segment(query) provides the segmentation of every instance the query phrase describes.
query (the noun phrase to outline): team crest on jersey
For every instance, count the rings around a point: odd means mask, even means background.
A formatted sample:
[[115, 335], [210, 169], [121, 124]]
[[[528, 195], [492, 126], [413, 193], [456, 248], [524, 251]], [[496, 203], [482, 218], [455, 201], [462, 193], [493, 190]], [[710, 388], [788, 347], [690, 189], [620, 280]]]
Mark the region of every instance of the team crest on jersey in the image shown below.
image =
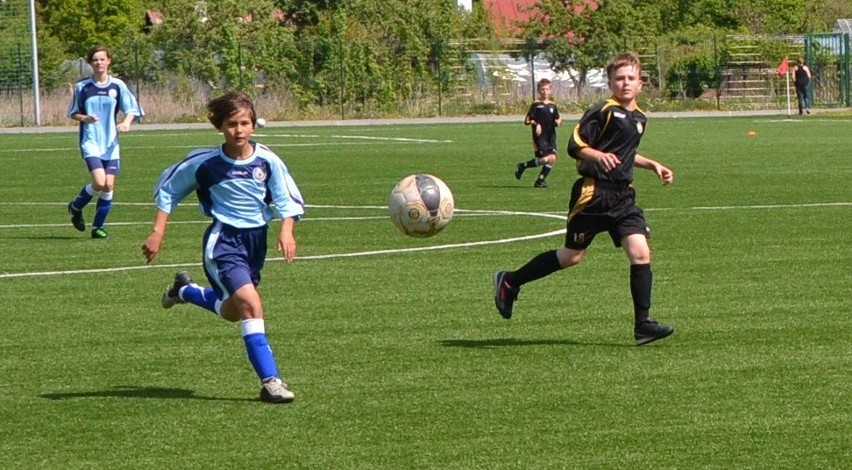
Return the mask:
[[267, 173], [266, 172], [262, 167], [256, 167], [253, 171], [252, 175], [255, 181], [262, 182], [266, 180]]
[[117, 96], [117, 90], [111, 88], [111, 89], [108, 90], [108, 93], [109, 97], [115, 99]]
[[643, 133], [643, 125], [641, 122], [637, 122], [636, 124], [637, 130], [640, 134]]

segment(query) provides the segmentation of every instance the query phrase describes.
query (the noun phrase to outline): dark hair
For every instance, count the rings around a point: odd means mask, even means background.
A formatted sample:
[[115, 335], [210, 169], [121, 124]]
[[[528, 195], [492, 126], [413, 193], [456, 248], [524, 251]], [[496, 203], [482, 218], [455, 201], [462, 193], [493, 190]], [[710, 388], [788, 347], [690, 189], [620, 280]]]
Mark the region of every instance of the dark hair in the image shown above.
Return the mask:
[[551, 83], [551, 80], [550, 80], [546, 78], [542, 78], [538, 83], [536, 88], [538, 92], [539, 91], [541, 90], [543, 86], [552, 84]]
[[617, 55], [610, 60], [606, 66], [606, 71], [608, 79], [612, 77], [613, 73], [618, 69], [625, 66], [636, 66], [637, 71], [641, 71], [641, 64], [638, 57], [635, 53], [629, 52]]
[[107, 57], [111, 59], [111, 55], [108, 48], [102, 45], [96, 45], [89, 50], [87, 56], [87, 63], [91, 63], [95, 54], [99, 52], [106, 52]]
[[256, 114], [253, 102], [249, 96], [242, 92], [232, 91], [211, 100], [207, 105], [208, 115], [208, 120], [213, 124], [216, 129], [220, 128], [225, 120], [227, 118], [242, 110], [250, 110], [252, 124], [256, 126]]

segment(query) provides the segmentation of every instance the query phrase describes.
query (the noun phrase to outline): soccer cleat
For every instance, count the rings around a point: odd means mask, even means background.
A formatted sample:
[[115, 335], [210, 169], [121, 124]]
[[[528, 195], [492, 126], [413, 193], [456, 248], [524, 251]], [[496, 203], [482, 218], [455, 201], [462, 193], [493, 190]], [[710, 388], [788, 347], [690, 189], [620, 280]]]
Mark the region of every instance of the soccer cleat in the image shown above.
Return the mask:
[[71, 216], [71, 222], [75, 229], [81, 232], [85, 230], [85, 224], [81, 210], [78, 210], [73, 207], [73, 203], [69, 203], [67, 207], [67, 211]]
[[110, 237], [109, 236], [106, 230], [101, 227], [92, 230], [91, 234], [91, 238], [96, 239], [107, 239]]
[[260, 392], [260, 401], [268, 403], [290, 403], [295, 399], [295, 395], [281, 379], [276, 377], [268, 380], [263, 383]]
[[673, 327], [658, 324], [657, 322], [649, 318], [636, 325], [634, 329], [634, 336], [637, 346], [639, 346], [650, 343], [654, 341], [668, 337], [675, 331]]
[[536, 179], [534, 186], [536, 188], [547, 188], [548, 186], [545, 180], [543, 179]]
[[514, 288], [509, 285], [506, 278], [509, 273], [506, 271], [499, 271], [494, 274], [493, 280], [495, 289], [495, 306], [503, 318], [508, 319], [512, 317], [513, 304], [517, 297], [519, 292], [519, 288]]
[[180, 298], [179, 293], [180, 289], [183, 287], [194, 283], [189, 273], [185, 271], [176, 273], [173, 283], [167, 287], [163, 293], [161, 301], [163, 308], [169, 309], [175, 305], [186, 303], [186, 301]]
[[516, 178], [516, 179], [520, 180], [525, 170], [525, 164], [522, 162], [517, 164], [514, 174]]

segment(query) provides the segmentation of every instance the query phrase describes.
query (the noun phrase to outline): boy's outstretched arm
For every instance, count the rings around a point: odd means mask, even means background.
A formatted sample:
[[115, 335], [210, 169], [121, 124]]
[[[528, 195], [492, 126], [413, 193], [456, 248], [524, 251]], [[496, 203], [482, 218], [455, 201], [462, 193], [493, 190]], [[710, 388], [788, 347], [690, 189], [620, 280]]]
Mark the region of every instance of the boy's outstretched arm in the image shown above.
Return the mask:
[[293, 232], [296, 219], [292, 217], [287, 217], [282, 220], [282, 224], [278, 239], [277, 246], [278, 250], [281, 251], [285, 259], [288, 263], [294, 260], [296, 252], [296, 241]]
[[634, 165], [641, 168], [650, 170], [655, 172], [664, 185], [672, 184], [674, 177], [673, 171], [656, 161], [643, 156], [637, 153], [635, 156]]
[[162, 243], [166, 228], [169, 215], [170, 214], [158, 208], [155, 218], [154, 224], [151, 232], [148, 236], [141, 248], [143, 256], [146, 258], [148, 264], [153, 260], [161, 249]]

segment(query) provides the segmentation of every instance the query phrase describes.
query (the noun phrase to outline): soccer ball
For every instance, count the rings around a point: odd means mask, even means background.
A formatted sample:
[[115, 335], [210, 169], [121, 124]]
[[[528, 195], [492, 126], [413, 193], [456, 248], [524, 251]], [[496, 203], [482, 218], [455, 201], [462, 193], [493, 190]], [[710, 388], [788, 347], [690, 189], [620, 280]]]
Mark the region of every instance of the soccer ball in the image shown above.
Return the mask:
[[454, 209], [454, 199], [450, 190], [443, 181], [434, 176], [426, 174], [414, 174], [404, 178], [394, 187], [390, 195], [388, 205], [390, 218], [396, 227], [403, 233], [409, 236], [420, 238], [431, 237], [445, 228], [452, 218]]
[[265, 127], [266, 125], [266, 120], [263, 118], [258, 118], [257, 117], [256, 122], [257, 127]]

